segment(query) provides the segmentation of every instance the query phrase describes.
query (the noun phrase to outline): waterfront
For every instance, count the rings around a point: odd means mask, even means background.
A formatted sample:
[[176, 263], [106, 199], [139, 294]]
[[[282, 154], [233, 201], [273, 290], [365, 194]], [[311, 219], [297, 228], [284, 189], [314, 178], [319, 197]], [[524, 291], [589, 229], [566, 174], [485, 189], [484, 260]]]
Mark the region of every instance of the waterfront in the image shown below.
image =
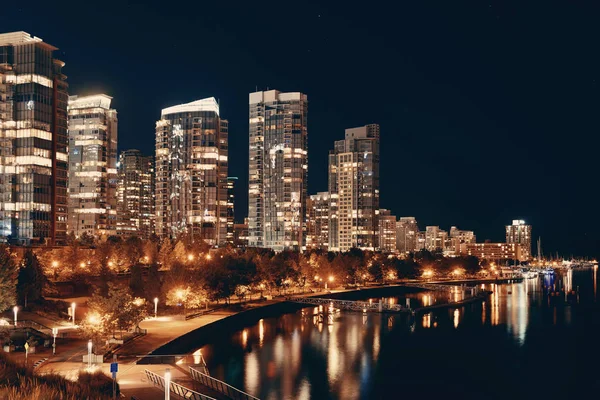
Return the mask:
[[[504, 285], [485, 285], [494, 292], [484, 304], [473, 304], [457, 309], [438, 310], [415, 318], [406, 315], [370, 314], [347, 312], [334, 313], [331, 324], [328, 315], [320, 322], [317, 309], [309, 307], [297, 312], [263, 320], [201, 349], [212, 375], [263, 399], [334, 399], [393, 398], [414, 395], [424, 398], [458, 397], [469, 398], [524, 398], [535, 395], [544, 395], [552, 398], [566, 395], [595, 393], [600, 386], [594, 367], [599, 353], [595, 342], [600, 331], [597, 284], [597, 269], [585, 269], [557, 275], [554, 282], [544, 278]], [[550, 306], [542, 288], [553, 283], [559, 288], [579, 290], [579, 304]], [[426, 305], [436, 294], [411, 295], [413, 302]], [[399, 296], [391, 301], [405, 302], [405, 298]]]

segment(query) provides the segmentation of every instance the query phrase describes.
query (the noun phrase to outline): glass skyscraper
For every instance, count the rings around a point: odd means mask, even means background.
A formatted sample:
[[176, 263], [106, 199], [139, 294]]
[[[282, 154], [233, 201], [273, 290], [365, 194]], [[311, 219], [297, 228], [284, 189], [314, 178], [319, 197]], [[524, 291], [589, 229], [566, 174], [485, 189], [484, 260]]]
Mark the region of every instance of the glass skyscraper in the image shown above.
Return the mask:
[[65, 243], [67, 226], [67, 171], [68, 167], [67, 142], [67, 115], [68, 87], [62, 71], [64, 63], [52, 55], [57, 48], [25, 32], [0, 33], [0, 236], [14, 243], [27, 244], [44, 242], [59, 245]]
[[379, 204], [380, 129], [378, 124], [371, 124], [360, 127], [345, 130], [345, 139], [334, 142], [334, 148], [329, 155], [329, 188], [330, 198], [329, 251], [346, 251], [353, 247], [368, 250], [377, 250], [378, 244], [379, 224], [378, 226]]
[[156, 124], [156, 234], [161, 237], [176, 238], [183, 234], [189, 234], [192, 240], [202, 240], [212, 245], [224, 244], [227, 239], [227, 183], [228, 161], [228, 120], [221, 119], [218, 102], [212, 97], [163, 109], [160, 120]]
[[288, 249], [301, 249], [304, 245], [305, 216], [307, 185], [307, 95], [298, 92], [284, 93], [274, 90], [250, 93], [249, 100], [249, 246], [270, 248], [276, 251]]
[[110, 108], [112, 97], [102, 94], [86, 96], [69, 96], [68, 121], [69, 134], [69, 219], [68, 230], [78, 237], [85, 233], [100, 239], [105, 239], [109, 236], [116, 235], [117, 207], [116, 193], [117, 177], [116, 165], [117, 161], [117, 111]]
[[120, 152], [118, 167], [117, 202], [117, 234], [124, 236], [136, 236], [147, 239], [155, 232], [155, 218], [154, 205], [155, 187], [154, 160], [152, 156], [145, 156], [138, 150], [132, 149]]

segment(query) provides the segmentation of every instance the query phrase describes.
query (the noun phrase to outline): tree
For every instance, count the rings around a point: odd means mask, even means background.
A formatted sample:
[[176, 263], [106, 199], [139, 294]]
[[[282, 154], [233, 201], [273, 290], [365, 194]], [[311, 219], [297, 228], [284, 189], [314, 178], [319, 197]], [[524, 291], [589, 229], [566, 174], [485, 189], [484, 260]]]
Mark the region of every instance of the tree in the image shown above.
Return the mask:
[[102, 330], [106, 332], [111, 332], [114, 338], [117, 329], [121, 331], [122, 338], [122, 332], [137, 326], [144, 319], [147, 314], [145, 300], [140, 298], [133, 298], [127, 288], [123, 288], [113, 284], [109, 284], [109, 288], [107, 296], [103, 296], [98, 293], [94, 294], [88, 303], [92, 313], [97, 313], [101, 318]]
[[156, 297], [160, 297], [162, 284], [158, 266], [154, 264], [150, 266], [145, 284], [145, 290], [146, 298], [152, 300]]
[[133, 295], [137, 297], [144, 297], [144, 283], [142, 273], [142, 267], [139, 265], [133, 265], [131, 268], [131, 273], [130, 277], [129, 286], [131, 290]]
[[17, 291], [19, 297], [19, 301], [27, 308], [28, 301], [35, 302], [42, 298], [43, 289], [46, 284], [46, 278], [43, 272], [43, 270], [36, 256], [31, 249], [28, 249], [24, 256], [23, 262], [18, 274]]
[[162, 268], [166, 269], [170, 269], [173, 260], [171, 256], [172, 250], [173, 252], [173, 247], [171, 242], [168, 238], [164, 239], [160, 246], [160, 249], [158, 255], [158, 262]]
[[124, 244], [125, 254], [128, 262], [128, 266], [130, 267], [137, 264], [143, 255], [143, 243], [141, 239], [136, 236], [132, 236], [127, 239]]
[[1, 312], [15, 305], [17, 301], [17, 268], [11, 256], [8, 246], [2, 245], [0, 248], [0, 312]]
[[79, 238], [79, 242], [81, 246], [88, 247], [89, 247], [93, 246], [95, 241], [94, 236], [88, 233], [89, 232], [84, 232]]

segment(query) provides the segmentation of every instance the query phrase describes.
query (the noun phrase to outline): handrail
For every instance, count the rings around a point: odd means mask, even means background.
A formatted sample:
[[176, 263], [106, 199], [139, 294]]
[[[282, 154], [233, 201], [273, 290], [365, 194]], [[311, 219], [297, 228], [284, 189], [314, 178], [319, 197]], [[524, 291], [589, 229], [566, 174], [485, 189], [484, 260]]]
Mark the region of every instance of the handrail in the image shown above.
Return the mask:
[[223, 394], [233, 400], [259, 400], [259, 399], [228, 384], [224, 382], [205, 374], [198, 370], [193, 368], [194, 367], [189, 367], [190, 372], [192, 379], [211, 389]]
[[[217, 400], [211, 397], [194, 391], [176, 383], [171, 381], [169, 385], [169, 390], [179, 396], [185, 399], [200, 400]], [[164, 392], [165, 388], [165, 381], [164, 377], [146, 369], [145, 368], [145, 373], [148, 379], [156, 386], [160, 387]]]
[[227, 307], [227, 305], [223, 304], [207, 310], [203, 310], [195, 313], [189, 314], [185, 316], [185, 320], [187, 320], [195, 318], [204, 315], [212, 313], [220, 309]]

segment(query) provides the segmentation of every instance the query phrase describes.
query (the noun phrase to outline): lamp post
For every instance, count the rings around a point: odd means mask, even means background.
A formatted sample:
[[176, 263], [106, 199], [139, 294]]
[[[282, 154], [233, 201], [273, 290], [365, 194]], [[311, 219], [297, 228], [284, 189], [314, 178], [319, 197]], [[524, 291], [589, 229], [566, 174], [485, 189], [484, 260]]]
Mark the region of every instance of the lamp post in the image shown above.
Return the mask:
[[156, 296], [154, 299], [154, 306], [155, 320], [157, 317], [157, 311], [158, 299]]
[[58, 328], [54, 327], [56, 328], [52, 328], [53, 340], [53, 346], [52, 344], [53, 350], [53, 355], [55, 354], [56, 344], [56, 339], [58, 331]]
[[74, 327], [75, 325], [75, 312], [76, 306], [75, 302], [72, 302], [71, 306], [72, 310], [72, 321]]
[[91, 363], [92, 345], [92, 341], [91, 338], [88, 342], [88, 369], [91, 369]]
[[17, 327], [17, 320], [18, 306], [14, 306], [13, 308], [14, 316], [14, 326]]
[[170, 400], [170, 387], [171, 375], [170, 368], [166, 368], [164, 377], [165, 381], [165, 400]]

